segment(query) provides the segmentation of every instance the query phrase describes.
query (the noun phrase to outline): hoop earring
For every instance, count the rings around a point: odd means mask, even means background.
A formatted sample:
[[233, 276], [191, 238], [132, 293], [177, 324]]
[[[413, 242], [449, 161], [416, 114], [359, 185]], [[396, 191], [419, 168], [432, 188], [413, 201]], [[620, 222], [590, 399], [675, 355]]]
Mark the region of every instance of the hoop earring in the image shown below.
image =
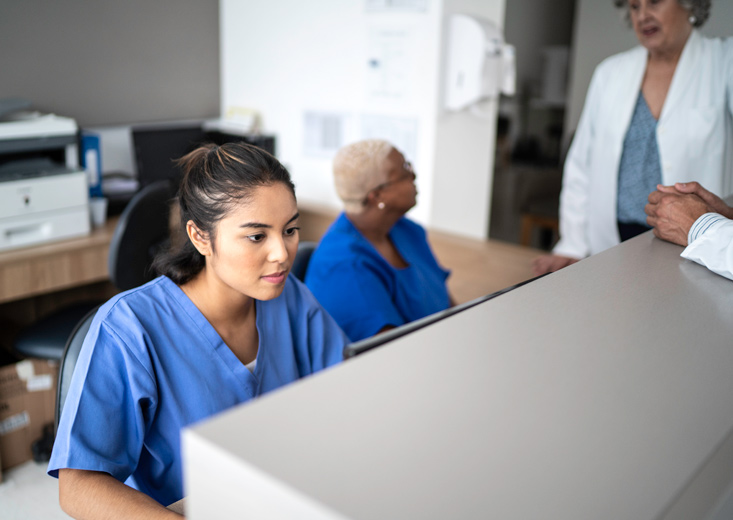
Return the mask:
[[697, 18], [693, 15], [691, 15], [688, 20], [689, 20], [689, 22], [692, 26], [696, 26], [695, 25], [697, 21]]
[[383, 202], [379, 202], [377, 205], [377, 207], [381, 210], [383, 210], [385, 207], [385, 203]]

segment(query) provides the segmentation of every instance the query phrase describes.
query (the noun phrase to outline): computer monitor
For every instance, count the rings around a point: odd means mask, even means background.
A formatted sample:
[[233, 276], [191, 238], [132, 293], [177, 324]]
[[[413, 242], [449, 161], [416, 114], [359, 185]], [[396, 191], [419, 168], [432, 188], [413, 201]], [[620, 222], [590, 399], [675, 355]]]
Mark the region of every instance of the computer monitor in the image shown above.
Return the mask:
[[206, 141], [206, 135], [199, 122], [189, 125], [154, 126], [132, 127], [132, 135], [139, 186], [141, 188], [160, 180], [170, 180], [176, 187], [182, 177], [182, 171], [174, 162]]
[[243, 141], [263, 149], [275, 156], [275, 140], [274, 136], [256, 135], [238, 135], [217, 131], [204, 131], [201, 121], [191, 123], [175, 123], [156, 125], [135, 126], [131, 130], [140, 189], [159, 180], [169, 180], [177, 187], [183, 175], [181, 169], [175, 164], [176, 160], [182, 157], [202, 144], [210, 142], [219, 145], [226, 143]]
[[540, 278], [546, 275], [544, 274], [498, 291], [452, 307], [390, 330], [362, 340], [348, 344], [344, 349], [343, 354], [344, 359], [349, 359], [390, 342], [396, 339], [449, 317], [504, 294]]

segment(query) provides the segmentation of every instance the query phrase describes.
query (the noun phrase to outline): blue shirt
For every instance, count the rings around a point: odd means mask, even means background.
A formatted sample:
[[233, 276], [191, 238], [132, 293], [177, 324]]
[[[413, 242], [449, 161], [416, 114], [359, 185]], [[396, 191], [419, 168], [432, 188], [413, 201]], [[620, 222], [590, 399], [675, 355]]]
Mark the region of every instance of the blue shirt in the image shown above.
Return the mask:
[[306, 283], [318, 300], [335, 319], [353, 342], [374, 335], [387, 325], [399, 326], [450, 307], [450, 299], [445, 282], [450, 272], [438, 265], [427, 241], [426, 233], [421, 226], [405, 218], [400, 219], [389, 232], [390, 239], [408, 267], [400, 269], [389, 264], [373, 246], [342, 213], [325, 234], [310, 261], [306, 276]]
[[304, 285], [290, 276], [280, 297], [267, 301], [256, 301], [256, 324], [259, 335], [259, 349], [253, 374], [243, 365], [185, 293], [167, 277], [160, 277], [145, 285], [116, 296], [102, 306], [96, 314], [79, 356], [63, 411], [48, 469], [50, 475], [57, 476], [59, 467], [105, 472], [167, 505], [183, 497], [180, 445], [180, 432], [183, 427], [339, 362], [347, 339], [333, 320], [316, 301]]
[[656, 190], [656, 186], [662, 182], [661, 165], [656, 133], [657, 121], [653, 116], [641, 92], [640, 91], [624, 142], [619, 165], [617, 207], [617, 218], [618, 222], [640, 224], [648, 228], [644, 209], [650, 193]]

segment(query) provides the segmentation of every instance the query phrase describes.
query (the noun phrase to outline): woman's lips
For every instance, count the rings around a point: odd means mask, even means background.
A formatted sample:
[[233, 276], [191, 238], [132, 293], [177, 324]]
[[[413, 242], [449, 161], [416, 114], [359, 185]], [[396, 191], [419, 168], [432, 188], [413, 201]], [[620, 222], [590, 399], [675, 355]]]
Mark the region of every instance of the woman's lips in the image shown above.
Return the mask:
[[641, 31], [644, 36], [650, 36], [656, 33], [659, 30], [655, 27], [650, 27], [652, 28], [645, 28]]
[[274, 284], [278, 284], [283, 283], [287, 276], [288, 271], [281, 271], [283, 272], [275, 273], [263, 276], [262, 279], [270, 283]]

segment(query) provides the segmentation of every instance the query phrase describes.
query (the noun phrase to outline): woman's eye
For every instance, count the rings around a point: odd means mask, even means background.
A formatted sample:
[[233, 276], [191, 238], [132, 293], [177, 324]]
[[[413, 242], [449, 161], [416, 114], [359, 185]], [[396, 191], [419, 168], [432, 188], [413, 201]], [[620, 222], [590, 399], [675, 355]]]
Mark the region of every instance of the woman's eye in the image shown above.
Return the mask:
[[254, 243], [261, 242], [265, 237], [265, 235], [263, 234], [257, 234], [255, 235], [246, 236], [248, 237], [246, 238], [252, 242], [256, 242]]
[[295, 235], [300, 228], [298, 227], [293, 227], [285, 230], [285, 235], [287, 236], [291, 236]]

